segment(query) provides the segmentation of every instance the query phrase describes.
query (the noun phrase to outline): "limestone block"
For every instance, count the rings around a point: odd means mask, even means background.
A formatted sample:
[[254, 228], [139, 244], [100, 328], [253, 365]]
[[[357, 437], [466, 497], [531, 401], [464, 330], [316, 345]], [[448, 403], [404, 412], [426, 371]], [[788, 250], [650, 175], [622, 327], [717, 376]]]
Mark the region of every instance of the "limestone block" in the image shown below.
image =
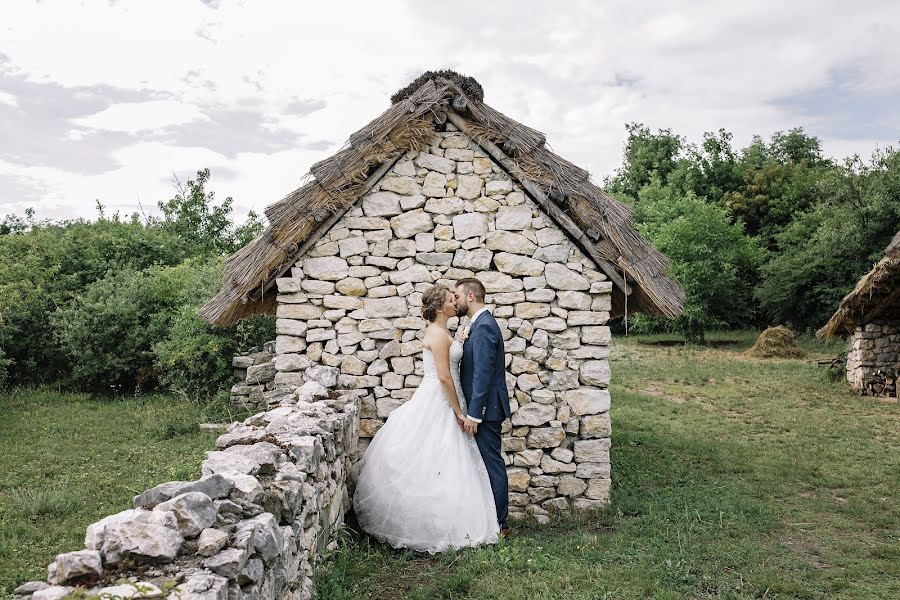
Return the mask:
[[522, 302], [515, 306], [515, 316], [524, 319], [535, 319], [550, 316], [550, 305], [545, 303]]
[[496, 221], [497, 230], [518, 231], [524, 230], [530, 228], [532, 223], [532, 209], [526, 206], [501, 206], [497, 212]]
[[303, 268], [304, 272], [308, 278], [317, 279], [327, 281], [338, 281], [349, 276], [349, 266], [343, 258], [328, 256], [330, 257], [307, 258], [303, 260]]
[[515, 292], [523, 289], [523, 285], [521, 279], [514, 278], [506, 274], [493, 271], [482, 271], [475, 274], [485, 287], [487, 293]]
[[457, 250], [453, 256], [452, 266], [458, 268], [476, 270], [485, 270], [490, 268], [491, 261], [493, 257], [493, 253], [489, 250], [484, 248], [478, 248], [474, 250]]
[[308, 328], [306, 322], [297, 320], [278, 318], [275, 324], [276, 328], [275, 330], [277, 335], [287, 335], [299, 337], [305, 336], [305, 333]]
[[575, 472], [576, 476], [583, 479], [600, 478], [609, 478], [611, 470], [607, 454], [607, 461], [601, 463], [583, 462], [579, 463]]
[[605, 346], [609, 344], [611, 340], [611, 332], [609, 326], [586, 326], [582, 328], [582, 344], [591, 345]]
[[431, 266], [440, 266], [447, 267], [451, 266], [454, 256], [452, 253], [440, 252], [425, 252], [416, 254], [416, 260], [420, 263]]
[[588, 480], [587, 488], [584, 493], [585, 497], [595, 500], [606, 502], [610, 501], [609, 500], [611, 488], [611, 480], [608, 478], [596, 478]]
[[535, 244], [529, 240], [524, 235], [510, 231], [497, 230], [489, 233], [486, 240], [486, 247], [491, 250], [524, 255], [531, 257], [536, 248]]
[[548, 263], [554, 262], [559, 263], [566, 263], [570, 254], [570, 246], [567, 244], [561, 244], [559, 245], [547, 246], [538, 248], [534, 253], [533, 258]]
[[590, 287], [588, 280], [582, 275], [559, 263], [548, 263], [545, 268], [544, 273], [548, 285], [557, 290], [570, 290], [574, 291], [583, 290], [588, 290]]
[[540, 261], [525, 256], [503, 252], [499, 252], [494, 255], [494, 262], [498, 270], [511, 275], [522, 276], [539, 276], [544, 272], [545, 264]]
[[609, 437], [611, 434], [611, 426], [608, 412], [586, 416], [581, 419], [580, 436], [585, 439]]
[[353, 237], [339, 241], [340, 257], [344, 259], [354, 256], [361, 256], [369, 252], [368, 242], [362, 237]]
[[[389, 273], [389, 279], [392, 284], [397, 285], [408, 283], [432, 283], [432, 277], [428, 268], [420, 264], [415, 264], [402, 270]], [[394, 315], [398, 317], [403, 315]]]
[[100, 552], [96, 550], [80, 550], [57, 555], [54, 562], [56, 567], [56, 579], [58, 583], [67, 583], [80, 577], [101, 575], [103, 571], [101, 556]]
[[488, 230], [488, 221], [486, 216], [481, 213], [465, 213], [453, 217], [452, 222], [454, 234], [454, 239], [461, 241], [474, 237], [478, 237], [486, 234]]
[[328, 295], [323, 298], [323, 303], [326, 308], [332, 309], [355, 310], [363, 308], [363, 300], [357, 297], [352, 296], [334, 295]]
[[[370, 320], [384, 318], [402, 317], [408, 315], [407, 302], [403, 298], [391, 297], [392, 298], [374, 299], [368, 299], [364, 300], [364, 307], [366, 318]], [[360, 331], [364, 333], [368, 331], [364, 327], [365, 320], [360, 325]], [[372, 329], [369, 332], [376, 330]]]
[[348, 277], [336, 283], [336, 290], [342, 294], [348, 296], [360, 297], [366, 295], [368, 291], [366, 284], [360, 279], [353, 277]]
[[610, 438], [599, 438], [601, 439], [583, 440], [576, 440], [574, 446], [575, 458], [578, 463], [587, 462], [597, 462], [595, 463], [609, 462]]
[[327, 388], [332, 388], [336, 386], [340, 372], [338, 368], [329, 366], [315, 365], [304, 371], [304, 376], [307, 381], [314, 381]]
[[565, 473], [574, 473], [576, 470], [576, 465], [570, 462], [568, 463], [557, 460], [546, 454], [542, 457], [540, 467], [544, 473], [553, 475]]
[[458, 184], [456, 193], [459, 198], [470, 200], [477, 198], [481, 195], [482, 179], [476, 175], [459, 175], [457, 178]]
[[607, 360], [588, 360], [583, 363], [580, 369], [580, 382], [586, 385], [607, 387], [610, 380], [610, 368]]
[[532, 402], [519, 407], [519, 408], [512, 416], [511, 421], [514, 426], [526, 426], [537, 427], [548, 423], [556, 417], [556, 409], [552, 406]]
[[507, 469], [507, 474], [509, 487], [509, 491], [514, 492], [527, 492], [530, 476], [524, 468], [512, 467]]
[[280, 318], [307, 321], [321, 318], [323, 311], [322, 307], [309, 304], [279, 304], [276, 310], [276, 316]]
[[557, 305], [561, 308], [584, 311], [590, 311], [592, 299], [590, 295], [583, 292], [563, 290], [556, 293]]
[[434, 229], [434, 224], [429, 214], [422, 210], [415, 210], [392, 217], [390, 221], [390, 226], [397, 238], [410, 238], [419, 233], [429, 232]]
[[553, 228], [545, 228], [537, 231], [536, 233], [538, 246], [545, 247], [563, 244], [566, 240], [565, 234], [560, 230]]
[[525, 467], [539, 467], [541, 460], [544, 455], [544, 451], [539, 448], [535, 449], [526, 449], [514, 454], [513, 461], [514, 466]]
[[[385, 192], [393, 192], [405, 196], [410, 196], [420, 193], [419, 185], [413, 177], [406, 176], [404, 177], [389, 177], [382, 180], [381, 189]], [[385, 213], [380, 214], [367, 210], [366, 204], [364, 198], [363, 208], [367, 216], [385, 216]], [[375, 197], [379, 193], [369, 194], [369, 198]], [[398, 213], [389, 213], [392, 214], [400, 214]]]
[[424, 178], [422, 192], [424, 196], [442, 198], [446, 195], [446, 177], [442, 174], [435, 172], [429, 172]]
[[429, 213], [440, 215], [457, 215], [463, 213], [465, 209], [463, 200], [457, 197], [438, 197], [429, 199], [425, 204], [423, 209]]
[[508, 179], [504, 179], [502, 180], [496, 180], [488, 182], [485, 187], [485, 195], [489, 196], [501, 194], [507, 194], [513, 191], [512, 181]]
[[415, 165], [422, 168], [441, 173], [446, 174], [454, 172], [456, 165], [455, 161], [449, 160], [445, 158], [432, 154], [421, 152], [414, 161]]
[[[171, 511], [175, 516], [179, 532], [185, 538], [197, 537], [203, 529], [209, 528], [215, 521], [217, 512], [210, 497], [200, 492], [187, 492], [155, 506], [154, 511]], [[242, 448], [242, 446], [235, 446], [231, 448]]]
[[529, 431], [526, 442], [529, 448], [539, 448], [558, 447], [565, 439], [565, 433], [561, 427], [544, 427], [540, 428], [534, 428]]
[[579, 496], [584, 493], [588, 486], [584, 481], [572, 475], [563, 475], [560, 479], [560, 483], [556, 491], [563, 496], [572, 497]]
[[558, 333], [566, 330], [568, 327], [565, 320], [558, 317], [552, 316], [536, 319], [533, 323], [534, 327], [541, 330]]

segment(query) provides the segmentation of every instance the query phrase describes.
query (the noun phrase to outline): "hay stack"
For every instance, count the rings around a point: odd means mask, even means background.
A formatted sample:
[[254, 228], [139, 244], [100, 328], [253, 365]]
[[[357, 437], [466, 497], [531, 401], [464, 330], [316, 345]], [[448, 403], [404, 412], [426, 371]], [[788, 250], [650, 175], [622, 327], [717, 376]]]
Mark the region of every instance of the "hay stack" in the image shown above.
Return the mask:
[[800, 358], [806, 354], [797, 346], [794, 334], [787, 328], [783, 326], [775, 326], [768, 328], [762, 332], [752, 348], [747, 351], [748, 355], [759, 358]]

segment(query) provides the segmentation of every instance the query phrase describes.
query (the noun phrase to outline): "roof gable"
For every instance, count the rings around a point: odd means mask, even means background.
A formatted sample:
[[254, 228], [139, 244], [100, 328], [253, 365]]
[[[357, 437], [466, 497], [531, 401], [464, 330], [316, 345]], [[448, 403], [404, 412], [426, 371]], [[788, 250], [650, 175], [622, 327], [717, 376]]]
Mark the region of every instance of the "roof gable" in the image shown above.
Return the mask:
[[347, 145], [336, 154], [312, 166], [310, 181], [265, 210], [270, 226], [226, 261], [224, 281], [220, 292], [201, 309], [200, 314], [210, 322], [225, 326], [251, 314], [275, 312], [275, 292], [270, 290], [276, 279], [319, 238], [315, 233], [328, 230], [361, 197], [371, 189], [406, 151], [423, 147], [449, 121], [475, 141], [523, 187], [530, 196], [614, 282], [613, 315], [622, 313], [627, 301], [628, 311], [673, 317], [682, 311], [684, 291], [665, 274], [670, 262], [635, 231], [629, 207], [613, 199], [589, 180], [589, 173], [546, 149], [544, 135], [503, 115], [482, 102], [467, 96], [456, 83], [440, 77], [427, 80], [416, 92], [394, 104], [364, 128], [351, 135]]

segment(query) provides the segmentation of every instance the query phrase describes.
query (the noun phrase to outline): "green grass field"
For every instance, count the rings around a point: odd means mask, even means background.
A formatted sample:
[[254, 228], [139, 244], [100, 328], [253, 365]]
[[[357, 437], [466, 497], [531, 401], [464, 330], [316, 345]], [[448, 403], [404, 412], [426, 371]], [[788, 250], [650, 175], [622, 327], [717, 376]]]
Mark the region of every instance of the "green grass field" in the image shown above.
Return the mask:
[[[514, 540], [502, 545], [431, 558], [394, 551], [349, 533], [342, 550], [332, 556], [317, 582], [322, 599], [479, 598], [490, 599], [713, 598], [900, 598], [900, 407], [853, 395], [842, 383], [831, 383], [824, 369], [802, 360], [762, 361], [742, 356], [755, 339], [755, 333], [717, 334], [711, 340], [737, 342], [708, 348], [656, 345], [664, 336], [616, 339], [613, 355], [613, 500], [609, 511], [544, 527], [530, 525], [518, 528]], [[801, 345], [815, 356], [833, 356], [841, 349], [801, 338]]]
[[86, 526], [105, 516], [131, 507], [132, 496], [162, 481], [188, 479], [198, 476], [205, 449], [213, 448], [215, 433], [201, 432], [197, 424], [207, 416], [197, 405], [169, 396], [115, 399], [63, 393], [42, 389], [0, 395], [0, 597], [10, 595], [15, 586], [30, 579], [46, 579], [46, 566], [58, 553], [82, 548]]
[[[662, 336], [616, 338], [613, 354], [613, 503], [608, 511], [543, 526], [523, 525], [509, 543], [434, 557], [396, 552], [345, 529], [340, 550], [331, 555], [316, 580], [321, 600], [427, 598], [544, 599], [659, 598], [900, 598], [900, 406], [853, 395], [845, 385], [829, 381], [825, 369], [803, 360], [765, 361], [744, 357], [755, 333], [721, 333], [709, 339], [735, 341], [709, 348], [662, 345]], [[27, 579], [42, 578], [45, 566], [57, 552], [80, 548], [85, 526], [99, 518], [129, 506], [132, 495], [160, 481], [196, 477], [204, 450], [211, 448], [215, 434], [198, 432], [196, 424], [205, 418], [193, 404], [168, 397], [112, 400], [40, 390], [0, 396], [0, 596]], [[811, 358], [833, 356], [841, 348], [801, 339]]]

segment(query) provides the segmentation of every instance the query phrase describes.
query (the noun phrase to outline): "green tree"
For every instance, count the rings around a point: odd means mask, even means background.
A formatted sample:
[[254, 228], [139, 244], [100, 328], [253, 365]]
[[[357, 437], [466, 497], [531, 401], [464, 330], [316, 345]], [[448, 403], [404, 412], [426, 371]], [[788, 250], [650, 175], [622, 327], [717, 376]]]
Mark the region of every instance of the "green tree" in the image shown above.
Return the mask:
[[689, 340], [703, 342], [707, 329], [746, 323], [752, 314], [752, 287], [747, 280], [756, 270], [762, 258], [761, 252], [751, 239], [744, 235], [741, 224], [732, 222], [723, 208], [704, 201], [690, 192], [684, 195], [654, 178], [640, 193], [634, 212], [639, 231], [673, 263], [669, 272], [683, 287], [687, 295], [683, 314], [673, 320], [661, 321], [668, 329], [680, 332]]
[[178, 239], [184, 245], [190, 248], [190, 255], [197, 256], [218, 255], [232, 253], [258, 234], [262, 228], [262, 224], [257, 215], [251, 211], [245, 224], [235, 229], [231, 219], [233, 200], [230, 196], [219, 205], [215, 205], [214, 193], [205, 189], [210, 177], [209, 168], [197, 172], [196, 179], [187, 181], [186, 186], [176, 180], [178, 191], [174, 197], [165, 202], [161, 201], [157, 205], [164, 215], [159, 225]]
[[652, 133], [648, 127], [639, 123], [628, 123], [626, 127], [628, 134], [624, 154], [624, 164], [606, 184], [606, 188], [611, 192], [624, 195], [631, 198], [637, 198], [639, 192], [654, 176], [664, 183], [675, 169], [685, 141], [667, 129], [661, 129], [656, 133]]
[[868, 164], [855, 155], [836, 168], [824, 172], [816, 187], [820, 200], [808, 210], [798, 216], [777, 235], [778, 252], [761, 270], [763, 279], [754, 294], [773, 322], [787, 323], [800, 330], [813, 330], [824, 324], [836, 308], [840, 300], [883, 254], [884, 249], [900, 226], [900, 152], [888, 149], [875, 152]]

